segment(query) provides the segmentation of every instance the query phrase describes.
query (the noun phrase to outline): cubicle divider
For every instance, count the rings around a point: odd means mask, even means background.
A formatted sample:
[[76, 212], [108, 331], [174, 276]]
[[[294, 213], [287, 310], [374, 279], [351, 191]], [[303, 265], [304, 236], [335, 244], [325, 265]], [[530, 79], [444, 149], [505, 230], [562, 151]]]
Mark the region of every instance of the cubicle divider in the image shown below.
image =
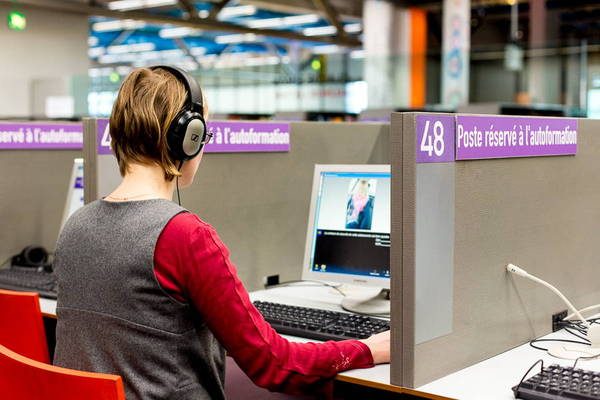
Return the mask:
[[60, 226], [69, 186], [69, 180], [75, 158], [81, 157], [82, 139], [82, 123], [47, 121], [0, 121], [0, 263], [27, 245], [34, 244], [41, 245], [52, 251], [59, 233]]
[[552, 315], [567, 308], [548, 288], [509, 276], [505, 268], [508, 263], [513, 263], [554, 284], [579, 308], [600, 302], [600, 235], [600, 121], [562, 118], [511, 117], [408, 113], [394, 113], [391, 126], [392, 179], [392, 256], [392, 350], [391, 383], [408, 387], [417, 387], [550, 332]]
[[[239, 274], [249, 290], [262, 289], [263, 277], [278, 274], [282, 281], [300, 278], [303, 258], [314, 164], [388, 164], [390, 160], [389, 139], [389, 124], [329, 123], [304, 122], [290, 123], [255, 121], [217, 121], [209, 123], [215, 134], [221, 133], [224, 143], [226, 132], [280, 132], [279, 147], [247, 146], [235, 149], [221, 147], [218, 153], [214, 142], [208, 145], [193, 185], [181, 191], [182, 205], [215, 227], [231, 251], [231, 258], [238, 268]], [[107, 194], [118, 184], [120, 178], [115, 158], [103, 144], [109, 143], [106, 120], [86, 120], [85, 124], [84, 145], [86, 192], [86, 202], [92, 201]], [[285, 144], [285, 133], [289, 141]]]

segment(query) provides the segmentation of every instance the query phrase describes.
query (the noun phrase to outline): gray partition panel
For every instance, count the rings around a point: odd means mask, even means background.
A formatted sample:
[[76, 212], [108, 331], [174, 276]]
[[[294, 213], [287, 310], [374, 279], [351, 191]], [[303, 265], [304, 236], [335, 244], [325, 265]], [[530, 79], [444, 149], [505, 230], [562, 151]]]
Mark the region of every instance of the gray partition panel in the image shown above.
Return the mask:
[[81, 151], [75, 150], [3, 150], [0, 154], [0, 225], [0, 263], [27, 245], [32, 244], [42, 245], [50, 251], [54, 250], [56, 240], [58, 236], [62, 217], [68, 191], [70, 177], [74, 159], [81, 157]]
[[[286, 153], [205, 153], [194, 183], [191, 187], [181, 190], [182, 205], [197, 214], [203, 219], [214, 226], [231, 252], [231, 259], [236, 265], [241, 278], [249, 290], [262, 288], [263, 276], [279, 274], [281, 280], [300, 279], [303, 260], [314, 164], [388, 164], [390, 159], [389, 140], [389, 124], [299, 122], [291, 124], [291, 151]], [[113, 156], [93, 156], [92, 160], [97, 169], [97, 192], [105, 194], [119, 182], [118, 170]], [[86, 140], [92, 140], [93, 136], [86, 136]]]
[[389, 124], [299, 122], [291, 124], [291, 149], [290, 153], [205, 154], [193, 186], [181, 192], [183, 205], [195, 212], [215, 227], [231, 251], [231, 257], [248, 289], [254, 290], [262, 287], [262, 280], [265, 275], [279, 274], [281, 280], [299, 279], [301, 275], [314, 164], [388, 164], [390, 159], [389, 140]]
[[[392, 383], [412, 387], [416, 387], [516, 346], [551, 331], [551, 315], [566, 308], [552, 292], [531, 282], [508, 275], [504, 267], [511, 262], [554, 284], [579, 308], [600, 302], [600, 251], [600, 206], [600, 134], [600, 121], [580, 120], [578, 132], [578, 154], [573, 156], [461, 161], [452, 164], [454, 189], [453, 290], [452, 332], [419, 344], [418, 333], [427, 326], [427, 316], [420, 315], [414, 300], [426, 295], [416, 279], [420, 274], [418, 261], [423, 244], [416, 230], [420, 216], [418, 189], [434, 176], [424, 177], [415, 162], [415, 113], [392, 118], [392, 143], [402, 139], [403, 151], [392, 145], [393, 166], [402, 160], [402, 179], [392, 175], [394, 189], [398, 184], [403, 188], [402, 195], [402, 265], [395, 264], [392, 256], [392, 278], [396, 277], [397, 269], [401, 270], [405, 288], [412, 283], [415, 287], [415, 294], [405, 289], [402, 301], [403, 312], [401, 320], [395, 319], [393, 324], [402, 323], [403, 346], [393, 346]], [[397, 220], [393, 218], [392, 232], [398, 233]], [[402, 369], [393, 365], [400, 357]]]

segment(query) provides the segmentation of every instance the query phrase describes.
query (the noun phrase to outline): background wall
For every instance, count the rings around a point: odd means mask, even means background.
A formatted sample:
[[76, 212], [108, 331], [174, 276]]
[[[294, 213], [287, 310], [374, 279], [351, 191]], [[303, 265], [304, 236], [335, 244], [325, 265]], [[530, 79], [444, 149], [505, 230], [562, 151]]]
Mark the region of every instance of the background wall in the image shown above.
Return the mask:
[[[0, 8], [0, 48], [2, 52], [0, 67], [0, 87], [2, 91], [0, 98], [0, 117], [12, 116], [16, 117], [30, 116], [34, 112], [32, 96], [34, 79], [57, 80], [62, 93], [47, 93], [47, 95], [60, 95], [70, 91], [68, 78], [74, 75], [87, 75], [89, 63], [87, 52], [88, 24], [87, 16], [31, 9], [25, 6], [9, 6], [2, 4]], [[18, 10], [25, 13], [27, 20], [27, 27], [25, 31], [10, 31], [6, 23], [6, 15], [11, 10]]]

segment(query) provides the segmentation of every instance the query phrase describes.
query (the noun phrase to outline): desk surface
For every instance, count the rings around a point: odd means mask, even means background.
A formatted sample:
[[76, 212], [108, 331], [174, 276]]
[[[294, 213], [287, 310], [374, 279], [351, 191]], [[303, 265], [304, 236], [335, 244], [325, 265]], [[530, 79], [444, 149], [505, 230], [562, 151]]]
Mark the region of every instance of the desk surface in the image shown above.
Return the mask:
[[[419, 391], [459, 399], [471, 400], [480, 399], [484, 396], [490, 400], [515, 400], [511, 388], [517, 384], [531, 365], [542, 358], [544, 365], [557, 364], [565, 366], [573, 366], [574, 360], [562, 360], [549, 355], [544, 351], [535, 349], [527, 343], [444, 377], [418, 388]], [[577, 364], [578, 368], [595, 371], [600, 371], [600, 360], [579, 360]], [[555, 338], [577, 339], [562, 330], [543, 337], [545, 339]], [[539, 365], [528, 376], [529, 378], [540, 371]], [[553, 342], [540, 342], [538, 346], [545, 347]]]
[[[344, 381], [402, 393], [409, 393], [432, 399], [451, 398], [465, 400], [485, 399], [494, 400], [514, 400], [511, 388], [518, 383], [522, 376], [533, 363], [542, 358], [547, 365], [554, 363], [572, 367], [573, 361], [554, 358], [545, 352], [533, 348], [527, 343], [420, 387], [413, 390], [390, 385], [390, 364], [378, 365], [373, 368], [347, 371], [339, 374], [337, 379]], [[252, 299], [340, 311], [341, 295], [333, 289], [320, 286], [314, 286], [309, 283], [258, 291], [251, 293]], [[56, 316], [56, 300], [40, 299], [41, 309], [46, 316]], [[600, 372], [600, 360], [580, 360], [577, 367]], [[572, 338], [564, 331], [558, 331], [543, 338]], [[309, 341], [301, 338], [286, 336], [289, 340], [300, 341]], [[539, 343], [542, 347], [547, 343]]]

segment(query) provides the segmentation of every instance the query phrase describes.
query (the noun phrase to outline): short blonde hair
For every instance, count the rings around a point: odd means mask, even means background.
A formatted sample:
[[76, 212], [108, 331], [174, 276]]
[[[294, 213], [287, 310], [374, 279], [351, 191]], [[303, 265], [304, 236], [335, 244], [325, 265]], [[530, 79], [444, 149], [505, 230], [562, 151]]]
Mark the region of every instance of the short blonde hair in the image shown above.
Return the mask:
[[181, 175], [175, 161], [170, 158], [167, 140], [167, 134], [172, 122], [182, 110], [187, 99], [187, 93], [185, 87], [176, 77], [166, 70], [159, 68], [150, 69], [146, 68], [138, 68], [131, 72], [123, 81], [111, 113], [109, 130], [111, 137], [111, 143], [122, 177], [126, 174], [131, 163], [150, 164], [158, 165], [163, 169], [165, 180], [170, 181]]

